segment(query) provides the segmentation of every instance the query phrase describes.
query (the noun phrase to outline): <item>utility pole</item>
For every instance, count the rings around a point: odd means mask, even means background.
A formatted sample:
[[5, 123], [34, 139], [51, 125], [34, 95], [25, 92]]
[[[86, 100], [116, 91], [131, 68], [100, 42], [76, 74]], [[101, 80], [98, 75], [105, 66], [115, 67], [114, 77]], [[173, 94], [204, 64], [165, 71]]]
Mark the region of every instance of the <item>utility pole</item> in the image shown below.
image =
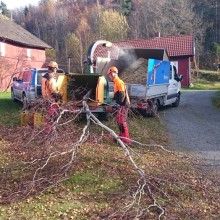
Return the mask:
[[72, 58], [70, 54], [68, 57], [68, 73], [70, 73], [70, 59]]

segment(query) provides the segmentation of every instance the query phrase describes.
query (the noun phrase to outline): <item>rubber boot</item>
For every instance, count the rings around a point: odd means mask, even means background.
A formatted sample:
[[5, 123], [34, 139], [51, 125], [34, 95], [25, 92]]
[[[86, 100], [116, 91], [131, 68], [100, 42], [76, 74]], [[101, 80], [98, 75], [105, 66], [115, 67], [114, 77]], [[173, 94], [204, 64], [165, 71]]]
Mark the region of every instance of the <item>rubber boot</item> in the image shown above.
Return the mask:
[[121, 138], [120, 139], [125, 143], [130, 143], [130, 137], [127, 124], [125, 121], [124, 123], [119, 125], [119, 129], [120, 131], [119, 135]]

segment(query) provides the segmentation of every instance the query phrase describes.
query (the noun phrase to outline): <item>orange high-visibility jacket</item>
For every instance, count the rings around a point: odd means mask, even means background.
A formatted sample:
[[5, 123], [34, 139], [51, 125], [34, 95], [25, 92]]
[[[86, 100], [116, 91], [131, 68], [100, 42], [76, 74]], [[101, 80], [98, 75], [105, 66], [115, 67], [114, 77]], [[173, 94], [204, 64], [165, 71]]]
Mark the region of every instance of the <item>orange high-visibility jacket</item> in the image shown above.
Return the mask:
[[46, 74], [42, 77], [42, 94], [43, 98], [52, 98], [52, 94], [54, 94], [58, 92], [58, 89], [57, 82], [56, 78], [51, 76], [48, 73]]
[[130, 104], [130, 100], [127, 92], [125, 83], [118, 77], [116, 77], [113, 79], [114, 85], [114, 98], [116, 101], [116, 103], [122, 106], [128, 105]]

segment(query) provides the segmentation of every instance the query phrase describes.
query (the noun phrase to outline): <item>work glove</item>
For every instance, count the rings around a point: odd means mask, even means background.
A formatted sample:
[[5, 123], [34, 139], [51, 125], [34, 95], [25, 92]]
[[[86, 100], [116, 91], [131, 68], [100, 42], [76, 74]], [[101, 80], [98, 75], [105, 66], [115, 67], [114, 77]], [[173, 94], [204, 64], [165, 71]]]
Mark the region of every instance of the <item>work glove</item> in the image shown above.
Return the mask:
[[118, 104], [115, 104], [114, 107], [117, 111], [118, 110], [122, 107]]
[[56, 101], [54, 102], [62, 101], [62, 95], [59, 93], [53, 93], [51, 94], [52, 98]]

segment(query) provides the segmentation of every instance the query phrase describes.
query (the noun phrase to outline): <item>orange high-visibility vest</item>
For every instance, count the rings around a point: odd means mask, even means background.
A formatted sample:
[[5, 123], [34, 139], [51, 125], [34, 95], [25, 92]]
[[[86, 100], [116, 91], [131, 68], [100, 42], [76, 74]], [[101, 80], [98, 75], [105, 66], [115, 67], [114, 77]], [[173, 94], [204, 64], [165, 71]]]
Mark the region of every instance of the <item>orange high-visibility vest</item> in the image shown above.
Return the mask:
[[118, 77], [116, 77], [113, 79], [114, 85], [114, 99], [116, 99], [116, 102], [121, 105], [130, 105], [130, 100], [127, 92], [125, 83]]
[[53, 77], [48, 78], [42, 77], [42, 94], [43, 98], [51, 98], [51, 94], [59, 92], [58, 91], [57, 80]]

